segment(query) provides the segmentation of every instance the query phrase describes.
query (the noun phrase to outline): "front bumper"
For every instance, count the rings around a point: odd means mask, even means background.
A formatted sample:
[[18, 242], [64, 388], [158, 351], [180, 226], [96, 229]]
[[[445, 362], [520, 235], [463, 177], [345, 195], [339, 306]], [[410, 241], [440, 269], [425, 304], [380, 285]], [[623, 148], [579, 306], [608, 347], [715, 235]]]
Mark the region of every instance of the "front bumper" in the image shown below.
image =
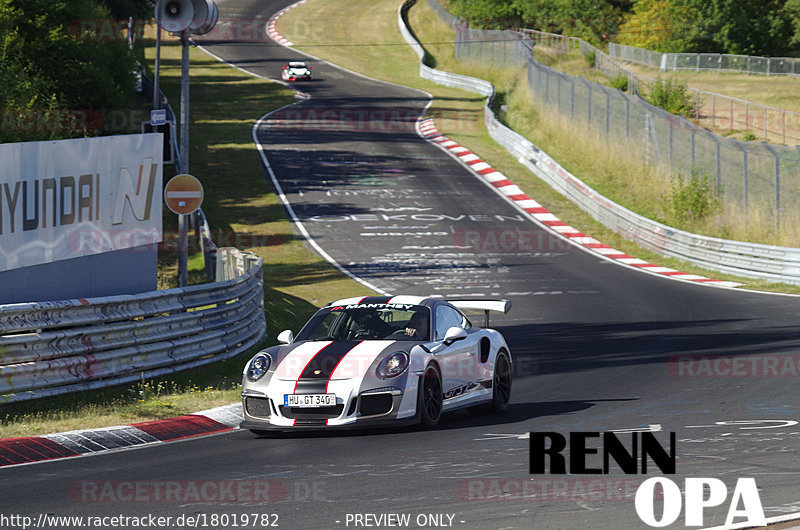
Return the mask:
[[245, 389], [242, 393], [243, 421], [239, 427], [255, 431], [268, 430], [327, 429], [347, 428], [403, 422], [413, 422], [417, 420], [416, 401], [416, 385], [411, 389], [402, 389], [395, 387], [387, 387], [368, 390], [360, 393], [334, 392], [337, 396], [337, 405], [328, 407], [314, 408], [289, 407], [283, 405], [283, 392], [270, 392], [269, 395]]

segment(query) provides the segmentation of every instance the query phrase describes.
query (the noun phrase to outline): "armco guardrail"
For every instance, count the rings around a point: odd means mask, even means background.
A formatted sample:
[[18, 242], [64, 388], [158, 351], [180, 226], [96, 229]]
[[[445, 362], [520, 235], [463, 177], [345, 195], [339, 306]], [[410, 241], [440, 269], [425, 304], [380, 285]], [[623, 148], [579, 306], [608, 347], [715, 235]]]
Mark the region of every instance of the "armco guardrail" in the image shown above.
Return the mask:
[[420, 58], [420, 76], [441, 84], [460, 88], [481, 94], [489, 98], [484, 109], [485, 123], [492, 138], [505, 148], [523, 164], [554, 188], [570, 199], [604, 225], [641, 246], [664, 255], [675, 257], [711, 270], [716, 270], [744, 277], [796, 284], [800, 284], [800, 249], [740, 242], [698, 235], [675, 229], [643, 217], [603, 197], [565, 169], [531, 142], [498, 121], [490, 107], [494, 91], [491, 83], [481, 79], [435, 70], [424, 64], [425, 51], [408, 30], [406, 19], [407, 11], [417, 0], [406, 0], [398, 11], [398, 23], [401, 33]]
[[0, 402], [11, 402], [121, 384], [158, 376], [228, 358], [249, 350], [263, 340], [266, 330], [263, 303], [262, 259], [255, 255], [235, 249], [221, 248], [217, 253], [219, 282], [139, 294], [87, 299], [0, 305]]

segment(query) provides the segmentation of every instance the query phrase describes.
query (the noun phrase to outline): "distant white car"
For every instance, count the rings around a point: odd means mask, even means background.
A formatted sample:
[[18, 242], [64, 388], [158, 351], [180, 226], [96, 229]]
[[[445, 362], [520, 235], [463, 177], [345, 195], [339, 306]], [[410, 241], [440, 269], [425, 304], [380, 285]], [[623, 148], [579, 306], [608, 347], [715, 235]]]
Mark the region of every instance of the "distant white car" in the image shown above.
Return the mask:
[[281, 75], [282, 79], [286, 81], [311, 80], [312, 76], [310, 67], [304, 62], [295, 61], [289, 63], [282, 68]]
[[277, 336], [282, 344], [260, 351], [244, 367], [242, 389], [243, 421], [240, 426], [257, 434], [272, 430], [329, 429], [403, 423], [421, 423], [427, 427], [436, 426], [443, 412], [464, 408], [486, 408], [497, 412], [505, 410], [510, 398], [512, 378], [512, 359], [508, 345], [498, 331], [474, 325], [461, 310], [483, 310], [487, 316], [489, 311], [507, 312], [512, 304], [505, 300], [449, 300], [411, 296], [369, 296], [336, 301], [319, 310], [295, 337], [288, 329]]

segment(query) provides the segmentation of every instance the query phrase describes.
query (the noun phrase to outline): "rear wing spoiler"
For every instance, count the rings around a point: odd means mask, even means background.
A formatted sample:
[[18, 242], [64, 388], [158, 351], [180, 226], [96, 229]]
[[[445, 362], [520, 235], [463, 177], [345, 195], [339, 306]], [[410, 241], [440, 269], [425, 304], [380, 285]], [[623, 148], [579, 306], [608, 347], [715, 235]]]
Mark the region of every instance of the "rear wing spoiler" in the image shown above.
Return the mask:
[[489, 313], [493, 311], [507, 314], [511, 307], [512, 303], [510, 300], [495, 300], [477, 299], [475, 300], [447, 300], [450, 304], [459, 309], [465, 309], [480, 310], [484, 311], [485, 317], [485, 322], [484, 327], [488, 327], [489, 323]]

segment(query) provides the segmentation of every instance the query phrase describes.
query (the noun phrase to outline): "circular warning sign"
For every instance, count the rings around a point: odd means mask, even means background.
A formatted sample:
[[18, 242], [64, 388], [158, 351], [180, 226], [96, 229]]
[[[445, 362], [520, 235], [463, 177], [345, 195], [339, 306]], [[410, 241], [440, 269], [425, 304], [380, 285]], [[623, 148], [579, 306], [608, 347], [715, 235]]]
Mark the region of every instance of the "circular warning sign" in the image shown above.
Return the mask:
[[194, 176], [187, 174], [180, 174], [169, 180], [165, 187], [164, 194], [164, 199], [167, 206], [171, 211], [179, 215], [186, 215], [191, 213], [198, 209], [202, 203], [204, 195], [202, 184]]

